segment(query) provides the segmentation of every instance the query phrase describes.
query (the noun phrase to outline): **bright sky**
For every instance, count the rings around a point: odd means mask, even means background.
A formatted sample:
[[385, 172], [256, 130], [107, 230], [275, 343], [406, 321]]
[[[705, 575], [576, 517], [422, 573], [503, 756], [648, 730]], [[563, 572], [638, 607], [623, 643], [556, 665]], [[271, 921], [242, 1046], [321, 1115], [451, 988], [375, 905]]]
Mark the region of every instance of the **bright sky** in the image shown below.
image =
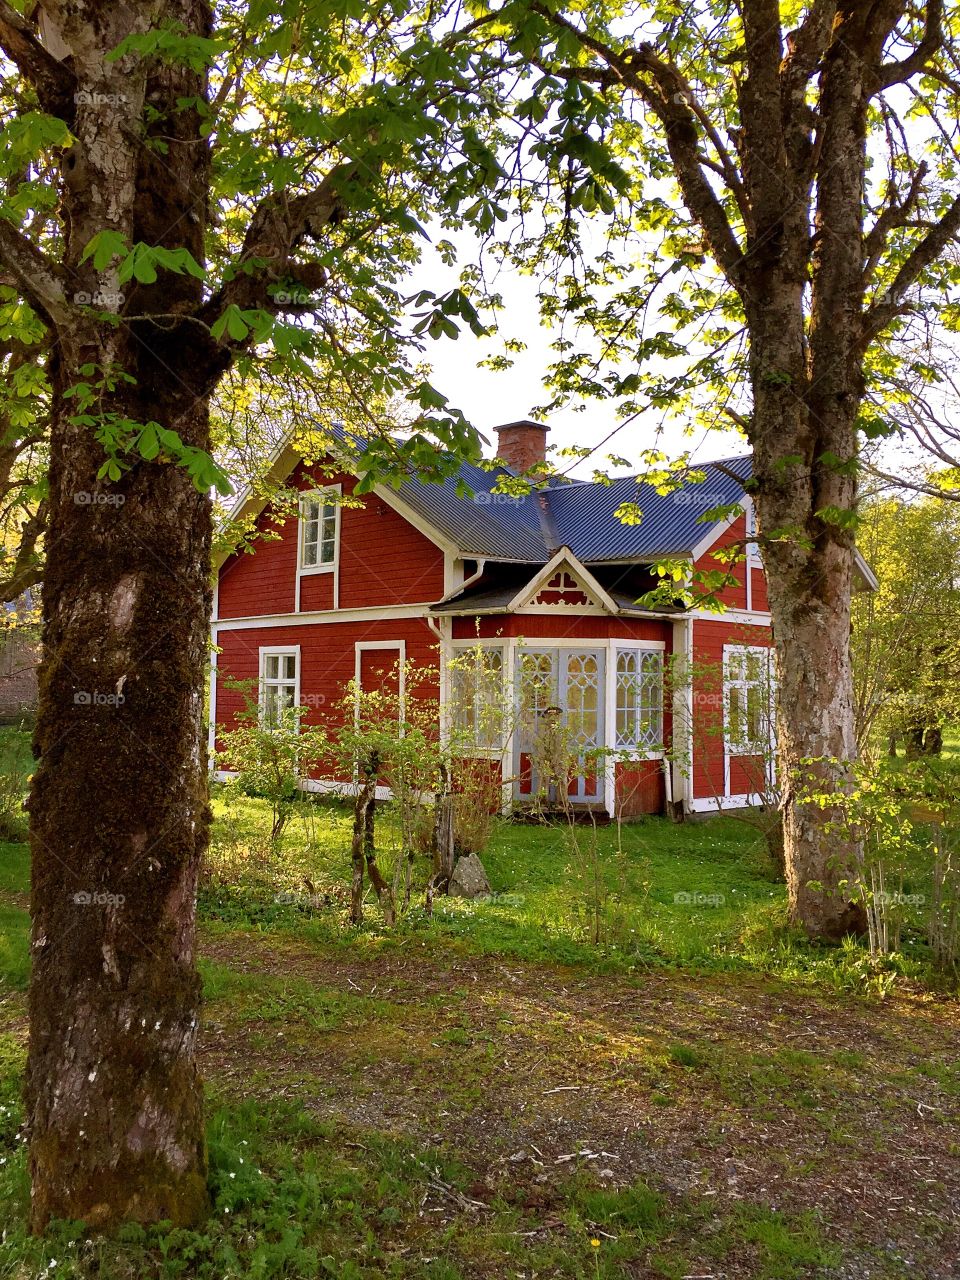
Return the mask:
[[[429, 345], [426, 354], [434, 369], [432, 382], [489, 438], [488, 454], [495, 453], [496, 438], [493, 427], [532, 415], [533, 408], [549, 399], [542, 382], [552, 358], [550, 343], [555, 334], [541, 326], [537, 302], [537, 281], [504, 268], [495, 281], [506, 305], [500, 320], [504, 336], [523, 339], [528, 350], [515, 356], [513, 369], [498, 371], [476, 367], [487, 356], [501, 353], [500, 338], [477, 339], [465, 328], [456, 342], [443, 339]], [[660, 447], [672, 458], [690, 448], [701, 462], [745, 453], [748, 447], [737, 432], [715, 430], [686, 438], [680, 424], [668, 424], [658, 441], [656, 435], [661, 415], [651, 413], [649, 421], [637, 419], [617, 432], [607, 444], [601, 443], [620, 425], [612, 402], [586, 400], [578, 411], [573, 406], [543, 419], [550, 428], [548, 445], [557, 449], [570, 446], [597, 448], [597, 454], [578, 463], [556, 458], [557, 467], [585, 477], [595, 468], [621, 474], [625, 468], [612, 468], [605, 461], [610, 452], [631, 460], [631, 471], [644, 469], [638, 457], [643, 448]], [[458, 286], [460, 266], [477, 258], [477, 245], [463, 235], [457, 238], [461, 264], [448, 268], [429, 249], [420, 270], [415, 274], [411, 291], [426, 287], [440, 294]]]

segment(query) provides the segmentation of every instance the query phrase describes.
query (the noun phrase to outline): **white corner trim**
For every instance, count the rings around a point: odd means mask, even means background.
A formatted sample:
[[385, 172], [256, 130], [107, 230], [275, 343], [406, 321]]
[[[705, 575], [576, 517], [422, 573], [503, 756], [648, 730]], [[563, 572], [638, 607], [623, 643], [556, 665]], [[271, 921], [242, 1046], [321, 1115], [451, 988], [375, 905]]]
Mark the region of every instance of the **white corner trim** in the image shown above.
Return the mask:
[[431, 601], [421, 603], [310, 611], [300, 613], [251, 615], [236, 618], [216, 619], [215, 625], [219, 631], [246, 630], [274, 627], [321, 625], [354, 622], [371, 622], [380, 620], [425, 618], [430, 616]]
[[752, 611], [730, 608], [726, 608], [719, 612], [714, 612], [704, 609], [691, 609], [684, 616], [699, 621], [762, 626], [772, 628], [772, 618], [770, 612]]
[[879, 589], [879, 580], [859, 550], [854, 548], [854, 568], [861, 576], [865, 589], [875, 592]]
[[212, 625], [210, 636], [210, 655], [208, 705], [208, 768], [213, 769], [215, 762], [216, 734], [217, 730], [217, 699], [218, 665], [217, 632], [216, 627]]

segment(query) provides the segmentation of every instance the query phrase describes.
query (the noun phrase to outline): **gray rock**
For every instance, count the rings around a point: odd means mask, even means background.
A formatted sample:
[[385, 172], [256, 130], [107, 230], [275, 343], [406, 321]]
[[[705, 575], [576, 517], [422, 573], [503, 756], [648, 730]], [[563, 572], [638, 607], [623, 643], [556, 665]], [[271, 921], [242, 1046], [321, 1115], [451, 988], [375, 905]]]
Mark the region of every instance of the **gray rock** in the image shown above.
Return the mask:
[[489, 895], [492, 890], [482, 863], [478, 855], [470, 854], [460, 857], [455, 866], [448, 890], [449, 895], [471, 899]]

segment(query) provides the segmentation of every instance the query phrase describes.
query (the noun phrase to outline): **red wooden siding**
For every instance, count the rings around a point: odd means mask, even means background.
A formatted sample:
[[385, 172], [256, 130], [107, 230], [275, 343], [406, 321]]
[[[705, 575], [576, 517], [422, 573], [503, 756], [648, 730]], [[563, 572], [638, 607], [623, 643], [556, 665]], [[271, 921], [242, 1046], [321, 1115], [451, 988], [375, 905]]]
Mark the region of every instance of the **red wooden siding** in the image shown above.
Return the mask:
[[754, 562], [751, 572], [752, 610], [762, 612], [769, 612], [769, 605], [767, 583], [764, 570]]
[[745, 535], [745, 516], [739, 516], [731, 526], [717, 537], [709, 550], [695, 562], [695, 568], [708, 571], [719, 570], [731, 573], [738, 581], [725, 587], [717, 594], [717, 598], [729, 608], [747, 609], [747, 597], [745, 581], [746, 566], [744, 560], [736, 560], [731, 563], [717, 560], [712, 552], [728, 547], [735, 542], [743, 542]]
[[[376, 495], [363, 495], [362, 506], [342, 506], [340, 514], [339, 605], [341, 609], [375, 607], [379, 605], [430, 602], [440, 599], [444, 591], [444, 557], [441, 549]], [[298, 553], [298, 521], [292, 516], [280, 526], [281, 540], [256, 539], [254, 554], [232, 556], [220, 570], [219, 618], [251, 617], [294, 612]], [[324, 572], [301, 575], [300, 612], [322, 611], [334, 609], [334, 572]], [[308, 469], [301, 464], [294, 472], [290, 485], [303, 491], [340, 483], [343, 494], [352, 497], [356, 482], [352, 476], [327, 472], [320, 463]], [[266, 512], [257, 523], [258, 530], [277, 528]]]
[[[228, 675], [239, 680], [253, 682], [254, 690], [259, 677], [259, 647], [300, 646], [300, 702], [309, 708], [305, 724], [337, 723], [342, 713], [341, 706], [347, 684], [356, 676], [356, 643], [378, 641], [406, 641], [406, 658], [419, 667], [438, 666], [437, 639], [422, 619], [388, 620], [383, 621], [245, 628], [241, 631], [219, 631], [217, 642], [221, 650], [217, 660], [216, 723], [219, 729], [232, 727], [243, 704], [242, 693], [225, 687], [224, 678]], [[370, 681], [375, 667], [395, 664], [397, 651], [361, 651], [361, 669]]]
[[766, 578], [762, 567], [753, 557], [750, 568], [750, 593], [749, 602], [746, 587], [747, 563], [745, 559], [725, 564], [715, 558], [713, 552], [745, 539], [746, 530], [745, 517], [741, 516], [729, 528], [719, 535], [709, 550], [695, 562], [695, 567], [702, 570], [722, 570], [732, 573], [737, 581], [720, 591], [717, 598], [729, 608], [744, 609], [750, 608], [751, 612], [767, 612], [769, 608]]
[[302, 574], [300, 580], [300, 612], [321, 611], [331, 610], [335, 607], [334, 592], [335, 575], [331, 570], [325, 572]]
[[297, 521], [292, 517], [279, 526], [271, 518], [269, 512], [264, 512], [256, 523], [257, 532], [280, 533], [280, 537], [259, 537], [253, 542], [254, 552], [234, 554], [222, 565], [219, 576], [218, 617], [228, 618], [291, 613], [294, 609], [297, 554]]
[[[766, 627], [719, 620], [694, 619], [693, 624], [693, 649], [694, 677], [692, 689], [694, 754], [693, 767], [693, 796], [697, 799], [723, 797], [725, 792], [723, 724], [723, 646], [730, 645], [768, 646], [772, 643], [771, 633]], [[736, 761], [731, 761], [731, 794], [739, 794], [736, 788], [744, 776], [735, 769]]]
[[663, 813], [665, 805], [665, 783], [662, 762], [657, 759], [628, 764], [618, 762], [615, 766], [615, 816], [626, 818]]
[[669, 621], [658, 619], [638, 619], [604, 616], [582, 616], [573, 614], [547, 615], [514, 615], [483, 616], [479, 618], [455, 618], [453, 622], [453, 635], [455, 639], [492, 639], [500, 637], [522, 637], [534, 646], [539, 638], [547, 639], [568, 638], [573, 639], [622, 639], [638, 641], [665, 641], [669, 654], [672, 637], [672, 627]]

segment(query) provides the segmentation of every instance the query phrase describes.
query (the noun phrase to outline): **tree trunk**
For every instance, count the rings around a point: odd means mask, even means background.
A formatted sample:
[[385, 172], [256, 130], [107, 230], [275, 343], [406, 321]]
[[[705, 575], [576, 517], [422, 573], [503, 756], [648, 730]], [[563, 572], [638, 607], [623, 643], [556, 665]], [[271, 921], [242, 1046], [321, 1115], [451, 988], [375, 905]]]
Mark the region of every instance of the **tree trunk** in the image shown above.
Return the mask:
[[433, 851], [433, 864], [434, 874], [432, 886], [446, 891], [453, 874], [455, 862], [455, 837], [454, 814], [455, 797], [450, 789], [448, 772], [445, 766], [441, 766], [441, 784], [435, 796]]
[[376, 781], [379, 762], [375, 757], [366, 762], [361, 771], [362, 779], [355, 802], [352, 850], [351, 923], [361, 925], [363, 918], [363, 884], [365, 863], [370, 864], [373, 860], [375, 844], [375, 825]]
[[[784, 462], [784, 456], [830, 453], [842, 458], [854, 452], [854, 421], [834, 422], [834, 439], [824, 437], [823, 412], [815, 417], [796, 399], [754, 381], [759, 417], [772, 425], [758, 434], [755, 447], [756, 503], [768, 584], [776, 657], [777, 747], [790, 920], [816, 939], [831, 940], [862, 931], [865, 921], [862, 905], [851, 901], [858, 850], [852, 838], [844, 838], [842, 807], [813, 798], [834, 795], [851, 785], [850, 768], [856, 757], [853, 678], [850, 651], [850, 604], [854, 547], [850, 530], [822, 521], [817, 513], [825, 508], [851, 511], [855, 496], [852, 475], [811, 458], [809, 474]], [[769, 539], [770, 530], [791, 530], [789, 538]]]
[[758, 225], [742, 267], [742, 290], [750, 335], [750, 378], [753, 401], [754, 490], [776, 647], [778, 749], [790, 918], [812, 937], [829, 940], [864, 929], [864, 909], [849, 898], [859, 849], [837, 830], [843, 816], [839, 806], [814, 802], [809, 792], [830, 796], [850, 786], [849, 769], [856, 756], [850, 626], [856, 492], [857, 417], [862, 396], [863, 220], [862, 176], [865, 160], [866, 100], [859, 40], [836, 39], [824, 59], [814, 225], [810, 225], [813, 170], [807, 162], [811, 144], [801, 112], [793, 116], [797, 131], [780, 130], [779, 33], [762, 8], [746, 6], [748, 75], [742, 102], [751, 147], [743, 166]]
[[[78, 82], [74, 146], [64, 153], [61, 195], [65, 228], [64, 262], [81, 303], [99, 293], [105, 300], [71, 315], [52, 356], [53, 409], [42, 661], [34, 751], [38, 759], [30, 800], [33, 922], [27, 1098], [33, 1230], [42, 1230], [53, 1215], [104, 1228], [124, 1220], [194, 1224], [208, 1213], [202, 1094], [195, 1058], [201, 992], [195, 961], [195, 891], [209, 825], [202, 695], [209, 625], [211, 508], [183, 467], [163, 453], [149, 461], [129, 451], [116, 484], [98, 478], [105, 449], [94, 433], [114, 425], [128, 444], [148, 420], [177, 432], [185, 444], [208, 450], [209, 345], [192, 325], [173, 323], [177, 309], [200, 302], [199, 281], [163, 272], [156, 284], [117, 284], [115, 262], [100, 274], [81, 256], [92, 237], [105, 229], [121, 233], [127, 242], [187, 249], [202, 263], [209, 158], [193, 101], [204, 94], [203, 77], [187, 67], [127, 57], [105, 62], [103, 52], [149, 24], [150, 14], [139, 6], [100, 6], [91, 22], [56, 6], [45, 7], [47, 30], [69, 50]], [[210, 34], [206, 5], [179, 0], [164, 11], [191, 33]], [[152, 147], [137, 135], [146, 105], [163, 146]], [[96, 390], [82, 422], [83, 400], [66, 392], [85, 382]], [[140, 316], [167, 315], [163, 326]]]

